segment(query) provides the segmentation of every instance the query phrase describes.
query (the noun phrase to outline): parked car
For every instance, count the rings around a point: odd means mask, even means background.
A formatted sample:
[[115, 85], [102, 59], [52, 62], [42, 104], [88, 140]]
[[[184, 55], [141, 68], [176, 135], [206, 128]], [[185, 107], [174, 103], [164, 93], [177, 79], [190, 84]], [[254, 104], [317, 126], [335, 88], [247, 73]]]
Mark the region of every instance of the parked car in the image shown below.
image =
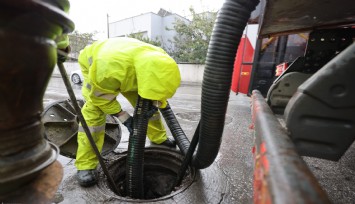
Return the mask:
[[70, 75], [70, 80], [75, 84], [81, 84], [84, 80], [83, 76], [81, 72], [81, 70], [74, 70], [76, 71], [72, 71]]

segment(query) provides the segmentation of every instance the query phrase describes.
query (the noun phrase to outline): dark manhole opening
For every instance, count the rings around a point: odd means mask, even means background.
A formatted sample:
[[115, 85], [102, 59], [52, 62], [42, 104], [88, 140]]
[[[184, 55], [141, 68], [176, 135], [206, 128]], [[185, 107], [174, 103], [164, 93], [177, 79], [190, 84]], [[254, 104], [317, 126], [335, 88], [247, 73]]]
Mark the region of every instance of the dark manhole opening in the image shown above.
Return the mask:
[[[144, 161], [144, 193], [145, 197], [143, 201], [149, 200], [154, 201], [167, 199], [183, 191], [191, 185], [195, 176], [195, 169], [190, 167], [188, 169], [180, 186], [175, 187], [173, 191], [169, 191], [175, 181], [179, 169], [183, 161], [183, 156], [177, 151], [164, 148], [148, 148], [145, 150]], [[126, 197], [125, 180], [126, 174], [125, 170], [126, 160], [126, 154], [122, 154], [119, 158], [113, 159], [108, 162], [108, 169], [120, 191], [121, 197], [115, 194], [105, 177], [101, 169], [99, 169], [99, 187], [103, 192], [103, 193], [121, 200], [130, 201], [137, 201], [137, 199]]]

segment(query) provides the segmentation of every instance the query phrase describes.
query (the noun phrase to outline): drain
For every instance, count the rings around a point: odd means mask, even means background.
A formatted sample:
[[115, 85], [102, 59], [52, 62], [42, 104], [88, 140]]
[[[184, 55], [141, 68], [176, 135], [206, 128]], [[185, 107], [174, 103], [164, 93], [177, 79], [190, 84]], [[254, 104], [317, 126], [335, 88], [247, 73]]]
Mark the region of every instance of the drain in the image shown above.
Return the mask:
[[198, 122], [200, 120], [201, 116], [200, 112], [180, 112], [182, 113], [177, 113], [176, 115], [178, 118], [190, 121]]
[[[180, 112], [176, 114], [177, 118], [184, 120], [193, 122], [197, 122], [200, 121], [201, 115], [201, 113], [199, 112]], [[226, 125], [232, 122], [233, 120], [234, 119], [230, 116], [226, 114], [225, 119], [225, 125]]]
[[[172, 192], [169, 192], [177, 176], [177, 173], [183, 161], [183, 156], [177, 151], [164, 148], [146, 148], [144, 155], [144, 194], [145, 192], [144, 200], [140, 200], [140, 202], [165, 200], [183, 191], [191, 185], [195, 177], [195, 172], [194, 168], [189, 168], [181, 185]], [[118, 158], [108, 161], [108, 169], [120, 191], [121, 196], [117, 196], [112, 190], [101, 169], [99, 169], [99, 181], [98, 186], [101, 192], [106, 195], [119, 200], [137, 202], [137, 199], [133, 199], [126, 197], [125, 186], [125, 176], [126, 155], [123, 155]]]

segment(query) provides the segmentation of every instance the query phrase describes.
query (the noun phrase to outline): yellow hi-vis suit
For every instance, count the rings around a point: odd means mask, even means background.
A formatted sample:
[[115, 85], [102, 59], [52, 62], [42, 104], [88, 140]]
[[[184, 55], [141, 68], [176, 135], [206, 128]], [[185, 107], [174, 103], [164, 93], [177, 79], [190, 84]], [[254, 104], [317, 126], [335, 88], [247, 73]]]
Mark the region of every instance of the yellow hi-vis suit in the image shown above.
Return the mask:
[[[57, 46], [58, 49], [62, 49], [62, 50], [66, 49], [69, 45], [69, 39], [68, 34], [62, 34], [56, 37], [58, 38], [55, 39]], [[61, 8], [64, 12], [68, 14], [69, 13], [70, 5], [69, 1], [65, 0], [62, 0], [59, 5], [58, 3], [57, 6]], [[56, 2], [52, 2], [50, 3], [56, 4]]]
[[[86, 102], [82, 109], [82, 113], [89, 127], [91, 133], [99, 151], [101, 152], [104, 140], [104, 135], [106, 118], [106, 114], [115, 114], [121, 111], [121, 107], [116, 98], [120, 92], [135, 108], [138, 95], [146, 99], [155, 100], [161, 102], [161, 109], [167, 105], [166, 100], [174, 95], [180, 84], [180, 73], [176, 62], [161, 48], [131, 38], [119, 37], [96, 42], [82, 50], [78, 59], [84, 78], [84, 82], [82, 92]], [[96, 156], [82, 127], [80, 125], [78, 133], [78, 149], [75, 164], [78, 170], [84, 170], [95, 169], [98, 163]], [[167, 138], [166, 131], [160, 117], [160, 113], [158, 112], [148, 121], [148, 126], [147, 135], [151, 142], [158, 144], [164, 142]]]

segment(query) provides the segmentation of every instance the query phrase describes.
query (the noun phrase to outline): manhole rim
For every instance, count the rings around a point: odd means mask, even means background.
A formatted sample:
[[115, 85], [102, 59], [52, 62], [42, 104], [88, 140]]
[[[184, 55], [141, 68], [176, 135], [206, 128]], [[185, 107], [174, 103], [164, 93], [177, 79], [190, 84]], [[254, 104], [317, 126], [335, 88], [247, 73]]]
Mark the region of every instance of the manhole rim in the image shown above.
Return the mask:
[[[100, 178], [98, 182], [95, 186], [99, 192], [108, 197], [111, 199], [116, 199], [120, 201], [136, 203], [154, 202], [166, 200], [170, 199], [175, 196], [185, 191], [186, 190], [195, 182], [197, 173], [198, 173], [197, 169], [194, 168], [190, 166], [188, 167], [189, 171], [189, 175], [192, 179], [188, 182], [181, 184], [179, 189], [167, 195], [158, 198], [150, 199], [134, 199], [116, 195], [109, 187], [106, 179], [100, 179], [105, 177], [101, 167], [99, 166], [97, 170], [98, 170], [98, 177]], [[157, 151], [164, 152], [164, 151], [177, 154], [183, 157], [179, 150], [169, 149], [171, 148], [159, 147], [147, 147], [146, 146], [145, 151]], [[123, 158], [127, 156], [127, 151], [118, 154], [114, 154], [117, 156], [121, 155], [121, 157], [120, 157], [110, 161], [112, 162], [116, 162], [114, 161], [125, 159]], [[107, 159], [106, 161], [107, 161], [111, 159]], [[105, 187], [105, 189], [102, 188]]]

